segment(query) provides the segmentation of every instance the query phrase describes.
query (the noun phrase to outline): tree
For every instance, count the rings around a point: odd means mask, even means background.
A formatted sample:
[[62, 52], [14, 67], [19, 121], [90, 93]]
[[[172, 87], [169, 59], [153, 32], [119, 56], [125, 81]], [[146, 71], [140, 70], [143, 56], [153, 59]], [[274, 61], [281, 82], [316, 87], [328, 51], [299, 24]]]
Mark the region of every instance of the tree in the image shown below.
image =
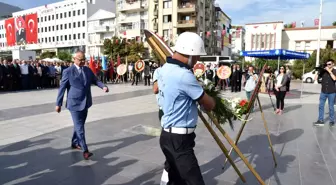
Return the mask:
[[126, 55], [127, 56], [128, 62], [135, 62], [141, 58], [145, 53], [146, 50], [142, 42], [140, 43], [133, 39], [134, 40], [128, 40], [116, 37], [111, 38], [113, 39], [105, 39], [104, 42], [104, 55], [108, 55], [108, 57], [114, 59], [112, 60], [117, 60], [117, 59], [118, 54], [125, 62]]
[[50, 58], [54, 58], [56, 55], [54, 52], [46, 51], [42, 53], [41, 52], [40, 59]]
[[[292, 69], [294, 77], [296, 78], [300, 78], [302, 77], [303, 69], [303, 63], [305, 63], [305, 73], [308, 72], [312, 71], [316, 66], [316, 61], [317, 51], [315, 50], [307, 60], [298, 60], [294, 61], [293, 69]], [[331, 59], [336, 60], [336, 51], [331, 49], [332, 48], [328, 47], [325, 49], [320, 49], [320, 65], [325, 63], [328, 59]]]
[[284, 27], [287, 28], [293, 28], [293, 25], [291, 24], [285, 24]]
[[[278, 60], [270, 60], [258, 58], [255, 61], [255, 66], [260, 69], [267, 63], [267, 65], [271, 67], [271, 69], [276, 70], [277, 70], [278, 66]], [[281, 60], [280, 62], [280, 66], [283, 66], [289, 62], [285, 60]]]
[[71, 53], [67, 52], [58, 52], [58, 55], [57, 56], [60, 60], [65, 61], [71, 61], [72, 60], [72, 56]]
[[334, 26], [336, 26], [336, 21], [335, 21], [331, 24]]
[[158, 62], [156, 63], [160, 62], [159, 56], [156, 54], [154, 50], [152, 50], [151, 53], [151, 59], [156, 62]]

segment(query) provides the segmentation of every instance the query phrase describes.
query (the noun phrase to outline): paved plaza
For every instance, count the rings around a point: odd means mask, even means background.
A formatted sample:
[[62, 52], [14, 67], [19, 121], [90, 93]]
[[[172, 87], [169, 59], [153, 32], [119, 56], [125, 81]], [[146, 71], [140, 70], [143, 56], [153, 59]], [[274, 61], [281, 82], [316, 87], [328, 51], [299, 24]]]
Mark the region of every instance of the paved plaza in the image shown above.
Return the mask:
[[[84, 162], [81, 151], [74, 151], [70, 149], [70, 141], [73, 130], [71, 117], [68, 111], [64, 108], [61, 114], [54, 112], [57, 90], [46, 90], [0, 94], [0, 184], [9, 185], [98, 185], [102, 184], [117, 185], [155, 185], [159, 184], [163, 168], [164, 157], [159, 146], [160, 125], [158, 118], [156, 101], [150, 87], [121, 84], [119, 85], [109, 85], [111, 93], [105, 94], [99, 89], [92, 87], [94, 105], [89, 112], [86, 128], [87, 141], [89, 148], [94, 154], [91, 160]], [[292, 84], [293, 90], [286, 99], [285, 112], [282, 116], [275, 115], [268, 94], [260, 95], [275, 151], [278, 165], [275, 169], [260, 113], [258, 109], [252, 114], [252, 119], [247, 125], [238, 146], [268, 185], [335, 185], [336, 175], [336, 128], [322, 127], [316, 128], [312, 126], [312, 122], [317, 120], [317, 109], [319, 85], [305, 84], [303, 95], [300, 99], [300, 84]], [[196, 143], [195, 152], [202, 170], [204, 179], [207, 185], [238, 185], [243, 184], [233, 169], [229, 164], [223, 170], [224, 156], [201, 121], [196, 131]], [[248, 185], [255, 185], [259, 184], [240, 159], [234, 157], [236, 164], [246, 178]], [[226, 124], [224, 128], [233, 139], [241, 124], [236, 121], [234, 132]], [[228, 97], [239, 96], [244, 97], [244, 91], [238, 94], [224, 93]]]

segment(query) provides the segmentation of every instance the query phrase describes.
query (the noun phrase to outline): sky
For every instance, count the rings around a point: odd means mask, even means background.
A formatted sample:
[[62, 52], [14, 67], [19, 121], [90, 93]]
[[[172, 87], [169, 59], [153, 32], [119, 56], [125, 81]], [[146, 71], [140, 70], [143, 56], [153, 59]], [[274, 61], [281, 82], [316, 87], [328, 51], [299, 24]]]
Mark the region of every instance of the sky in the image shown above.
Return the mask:
[[[247, 23], [279, 21], [284, 21], [285, 23], [289, 23], [296, 22], [297, 26], [304, 22], [305, 26], [313, 26], [314, 22], [319, 16], [319, 8], [320, 0], [216, 0], [216, 1], [227, 15], [231, 17], [233, 25], [243, 25]], [[322, 25], [326, 26], [331, 25], [336, 19], [336, 11], [334, 11], [334, 7], [336, 7], [336, 0], [324, 0], [323, 7]], [[51, 3], [56, 2], [61, 0], [0, 0], [2, 2], [18, 6], [22, 8], [26, 9]]]

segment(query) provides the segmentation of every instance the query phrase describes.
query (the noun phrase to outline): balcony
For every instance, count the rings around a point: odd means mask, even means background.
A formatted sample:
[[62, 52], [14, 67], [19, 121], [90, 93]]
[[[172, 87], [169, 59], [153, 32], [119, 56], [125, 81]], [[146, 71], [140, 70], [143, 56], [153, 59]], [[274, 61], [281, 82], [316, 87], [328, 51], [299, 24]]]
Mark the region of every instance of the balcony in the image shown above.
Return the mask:
[[146, 9], [147, 7], [148, 9], [148, 6], [147, 1], [143, 2], [142, 2], [139, 0], [137, 1], [136, 1], [132, 3], [128, 3], [124, 1], [118, 8], [120, 12], [126, 12], [126, 11], [130, 12], [134, 11], [134, 12], [138, 11], [142, 11]]
[[88, 45], [91, 46], [102, 46], [104, 43], [104, 39], [100, 39], [102, 40], [93, 40], [88, 42]]
[[175, 27], [180, 28], [193, 28], [198, 26], [198, 25], [196, 20], [178, 20], [177, 26]]
[[157, 18], [158, 18], [158, 9], [155, 9], [154, 12], [154, 17]]
[[176, 11], [179, 13], [188, 13], [195, 12], [195, 14], [198, 10], [198, 6], [196, 4], [192, 3], [184, 3], [186, 4], [182, 4], [178, 6], [178, 10]]
[[99, 25], [101, 26], [93, 26], [88, 28], [89, 32], [92, 33], [102, 33], [109, 32], [113, 32], [115, 31], [115, 27], [107, 26]]

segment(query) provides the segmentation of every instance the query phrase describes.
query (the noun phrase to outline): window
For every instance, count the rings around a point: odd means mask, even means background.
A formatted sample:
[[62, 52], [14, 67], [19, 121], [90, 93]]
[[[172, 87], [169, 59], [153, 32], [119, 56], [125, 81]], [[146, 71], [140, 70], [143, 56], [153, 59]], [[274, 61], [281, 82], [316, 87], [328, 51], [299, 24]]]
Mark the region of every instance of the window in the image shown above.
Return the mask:
[[170, 0], [165, 1], [163, 3], [163, 7], [164, 9], [169, 8], [173, 7], [172, 6], [172, 1]]
[[47, 21], [47, 17], [45, 15], [44, 19], [45, 23]]
[[264, 41], [265, 35], [261, 35], [261, 48], [265, 48], [265, 39]]
[[78, 33], [78, 39], [80, 39], [80, 33]]
[[38, 28], [38, 33], [40, 33], [40, 28]]
[[63, 18], [63, 14], [61, 12], [60, 14], [60, 18], [62, 19]]
[[85, 33], [83, 33], [82, 36], [83, 39], [85, 39]]
[[37, 18], [37, 21], [40, 22], [40, 20], [41, 19]]
[[56, 26], [56, 30], [59, 30], [59, 26], [57, 24]]
[[82, 9], [82, 13], [84, 16], [85, 12], [85, 9]]
[[47, 27], [43, 28], [45, 29], [44, 32], [47, 32]]
[[77, 25], [78, 23], [78, 27], [80, 27], [80, 22], [78, 21]]
[[56, 41], [59, 41], [59, 36], [57, 36], [56, 39]]
[[55, 16], [53, 14], [52, 16], [52, 20], [54, 20]]
[[69, 34], [69, 40], [71, 40], [71, 34]]
[[49, 14], [48, 19], [49, 22], [51, 20], [51, 16]]
[[259, 49], [260, 49], [260, 35], [256, 35], [256, 48]]
[[52, 31], [56, 30], [55, 29], [54, 25], [53, 27], [52, 25]]
[[296, 41], [295, 44], [295, 50], [297, 51], [301, 50], [301, 41]]
[[43, 40], [45, 39], [41, 38], [41, 42], [45, 41]]
[[71, 11], [68, 12], [68, 17], [71, 17]]
[[69, 23], [69, 30], [71, 27], [71, 23]]
[[168, 38], [169, 34], [169, 30], [163, 30], [163, 36], [164, 38]]
[[309, 42], [308, 40], [305, 44], [305, 48], [306, 52], [308, 50], [310, 50], [311, 44], [310, 40]]
[[82, 24], [83, 27], [85, 27], [85, 21], [83, 21]]
[[51, 42], [51, 37], [49, 37], [49, 42]]
[[252, 49], [255, 49], [256, 47], [256, 35], [252, 35]]
[[55, 37], [53, 35], [52, 41], [55, 42]]
[[64, 36], [65, 41], [67, 41], [67, 35]]
[[67, 24], [64, 24], [64, 29], [67, 29]]
[[274, 46], [274, 40], [275, 36], [276, 35], [272, 34], [270, 36], [270, 49], [272, 49], [276, 46]]
[[268, 34], [266, 35], [265, 44], [266, 44], [265, 48], [269, 48], [270, 44], [270, 34]]
[[76, 28], [76, 23], [74, 21], [73, 26], [73, 28]]
[[77, 15], [80, 15], [80, 10], [78, 10], [77, 13]]
[[163, 18], [163, 22], [166, 23], [170, 23], [172, 20], [172, 16], [170, 15], [164, 15]]
[[73, 38], [75, 41], [76, 37], [76, 34], [73, 34]]
[[56, 14], [56, 19], [58, 19], [58, 14]]
[[51, 26], [48, 27], [49, 33], [51, 30]]
[[61, 36], [60, 39], [60, 41], [63, 41], [63, 36]]
[[67, 16], [67, 13], [65, 11], [64, 13], [64, 18], [68, 17]]
[[73, 12], [73, 16], [77, 15], [76, 14], [75, 9]]
[[41, 41], [42, 40], [38, 39], [38, 43], [41, 43]]

